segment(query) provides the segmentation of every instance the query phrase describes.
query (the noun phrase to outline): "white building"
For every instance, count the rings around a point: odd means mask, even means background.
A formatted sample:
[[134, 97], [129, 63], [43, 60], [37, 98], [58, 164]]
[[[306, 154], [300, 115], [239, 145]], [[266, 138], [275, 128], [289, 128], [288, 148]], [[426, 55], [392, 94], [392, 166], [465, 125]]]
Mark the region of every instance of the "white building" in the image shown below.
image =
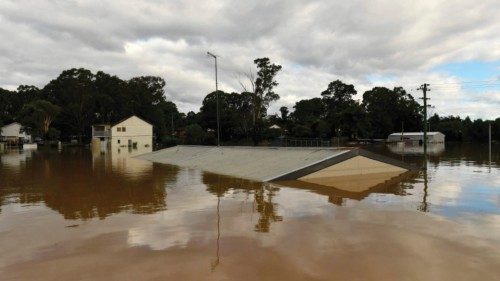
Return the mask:
[[[404, 142], [423, 143], [424, 139], [424, 133], [422, 132], [402, 132], [404, 133], [398, 132], [400, 133], [394, 133], [389, 135], [387, 139], [388, 142], [398, 142], [402, 141]], [[429, 132], [428, 131], [427, 136], [428, 143], [444, 143], [445, 141], [445, 135], [439, 132]]]
[[22, 129], [23, 128], [21, 124], [16, 122], [3, 126], [0, 130], [0, 140], [12, 143], [20, 143], [31, 142], [31, 137], [30, 135], [25, 133]]
[[275, 129], [280, 130], [281, 128], [281, 127], [275, 124], [269, 127], [271, 129]]
[[97, 145], [98, 142], [101, 147], [105, 146], [118, 147], [152, 147], [153, 131], [153, 126], [135, 115], [123, 120], [112, 126], [108, 124], [92, 125], [92, 138], [93, 145]]

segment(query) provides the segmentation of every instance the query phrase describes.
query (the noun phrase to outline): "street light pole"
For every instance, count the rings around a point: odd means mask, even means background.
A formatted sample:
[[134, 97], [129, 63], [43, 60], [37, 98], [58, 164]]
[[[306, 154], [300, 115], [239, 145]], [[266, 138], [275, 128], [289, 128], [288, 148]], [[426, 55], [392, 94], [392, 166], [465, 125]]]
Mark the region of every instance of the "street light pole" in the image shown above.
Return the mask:
[[206, 54], [214, 58], [215, 62], [215, 78], [216, 94], [216, 98], [217, 124], [217, 146], [220, 146], [220, 130], [219, 111], [219, 99], [218, 86], [217, 67], [217, 56], [209, 52]]

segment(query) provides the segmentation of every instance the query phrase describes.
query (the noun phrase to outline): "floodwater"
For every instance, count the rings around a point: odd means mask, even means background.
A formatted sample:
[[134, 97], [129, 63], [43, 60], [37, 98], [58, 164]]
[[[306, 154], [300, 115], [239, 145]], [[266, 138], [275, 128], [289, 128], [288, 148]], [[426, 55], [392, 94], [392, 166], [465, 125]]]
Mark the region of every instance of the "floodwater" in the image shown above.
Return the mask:
[[[407, 175], [362, 191], [353, 192], [332, 188], [309, 186], [299, 182], [277, 183], [259, 183], [204, 173], [200, 171], [152, 163], [130, 158], [127, 150], [93, 154], [89, 149], [11, 151], [0, 154], [0, 280], [498, 280], [500, 271], [500, 146], [496, 146], [490, 163], [487, 146], [469, 144], [430, 148], [428, 171]], [[419, 165], [423, 164], [419, 149], [380, 146], [369, 149]]]

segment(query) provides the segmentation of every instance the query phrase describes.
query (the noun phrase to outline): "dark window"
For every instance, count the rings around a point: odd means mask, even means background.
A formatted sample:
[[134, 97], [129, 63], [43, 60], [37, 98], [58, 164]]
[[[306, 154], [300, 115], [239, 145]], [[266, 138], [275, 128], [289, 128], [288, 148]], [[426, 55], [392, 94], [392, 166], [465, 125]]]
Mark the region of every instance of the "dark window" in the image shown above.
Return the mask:
[[119, 138], [117, 142], [118, 142], [119, 145], [120, 143], [120, 139]]
[[122, 127], [122, 132], [126, 132], [126, 127]]

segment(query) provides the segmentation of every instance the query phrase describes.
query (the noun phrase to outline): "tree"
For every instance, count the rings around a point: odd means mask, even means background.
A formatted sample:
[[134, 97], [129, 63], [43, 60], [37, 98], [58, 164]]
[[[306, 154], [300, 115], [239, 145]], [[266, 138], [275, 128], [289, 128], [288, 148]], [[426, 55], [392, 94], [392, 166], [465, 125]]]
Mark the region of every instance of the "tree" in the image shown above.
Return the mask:
[[321, 93], [323, 103], [325, 104], [326, 112], [325, 120], [330, 124], [332, 132], [340, 133], [341, 135], [348, 136], [352, 138], [358, 133], [363, 117], [362, 111], [359, 104], [353, 98], [357, 93], [357, 92], [352, 84], [346, 84], [339, 80], [336, 80], [328, 84], [328, 88]]
[[286, 122], [288, 120], [288, 116], [289, 112], [288, 108], [284, 106], [280, 107], [281, 118], [283, 122]]
[[[240, 94], [236, 93], [226, 93], [222, 91], [219, 91], [219, 113], [221, 132], [220, 136], [223, 141], [237, 141], [248, 136], [252, 125], [252, 117], [251, 112], [252, 108], [251, 101], [251, 96], [247, 91]], [[217, 98], [215, 90], [214, 92], [210, 93], [204, 98], [200, 112], [201, 126], [206, 129], [217, 130]]]
[[205, 137], [205, 133], [200, 125], [196, 124], [191, 124], [186, 127], [186, 143], [189, 144], [202, 144]]
[[[29, 129], [32, 134], [40, 136], [46, 137], [50, 129], [50, 125], [59, 113], [61, 108], [49, 102], [44, 100], [36, 100], [24, 106], [19, 115], [19, 119], [23, 125]], [[55, 132], [52, 132], [52, 136], [56, 134]]]
[[275, 79], [277, 74], [281, 69], [282, 65], [271, 64], [271, 63], [268, 57], [254, 59], [254, 63], [258, 69], [255, 80], [252, 73], [248, 74], [247, 77], [251, 85], [251, 89], [248, 89], [244, 84], [240, 82], [245, 92], [250, 92], [252, 95], [253, 117], [253, 137], [254, 145], [257, 145], [259, 138], [259, 132], [261, 132], [263, 127], [263, 123], [262, 121], [271, 102], [275, 101], [279, 99], [279, 95], [274, 92], [274, 88], [280, 84]]
[[36, 99], [40, 98], [40, 91], [37, 87], [33, 86], [22, 85], [18, 87], [16, 91], [12, 91], [0, 88], [0, 119], [7, 123], [15, 121], [17, 116], [24, 105]]
[[94, 83], [95, 87], [95, 96], [93, 100], [95, 104], [95, 117], [94, 122], [104, 124], [111, 124], [129, 116], [134, 113], [130, 106], [130, 99], [128, 96], [128, 92], [127, 83], [119, 78], [100, 71], [95, 74], [95, 79]]
[[298, 101], [294, 106], [294, 111], [291, 115], [294, 121], [300, 124], [305, 125], [313, 123], [325, 117], [325, 107], [323, 102], [321, 98], [314, 98], [308, 99]]
[[421, 112], [422, 108], [414, 99], [411, 95], [407, 94], [403, 88], [397, 87], [392, 90], [384, 87], [376, 87], [371, 90], [367, 91], [363, 95], [363, 106], [366, 111], [366, 116], [369, 123], [368, 126], [370, 129], [367, 136], [375, 138], [386, 138], [389, 134], [397, 131], [401, 131], [401, 126], [404, 125], [404, 131], [421, 131], [423, 119]]
[[95, 78], [91, 71], [82, 68], [78, 69], [72, 69], [63, 71], [56, 79], [52, 81], [42, 89], [50, 102], [60, 107], [61, 111], [57, 118], [54, 122], [61, 131], [62, 137], [68, 139], [76, 135], [80, 143], [86, 135], [90, 135], [90, 128], [95, 118], [95, 108], [96, 90], [94, 82]]

